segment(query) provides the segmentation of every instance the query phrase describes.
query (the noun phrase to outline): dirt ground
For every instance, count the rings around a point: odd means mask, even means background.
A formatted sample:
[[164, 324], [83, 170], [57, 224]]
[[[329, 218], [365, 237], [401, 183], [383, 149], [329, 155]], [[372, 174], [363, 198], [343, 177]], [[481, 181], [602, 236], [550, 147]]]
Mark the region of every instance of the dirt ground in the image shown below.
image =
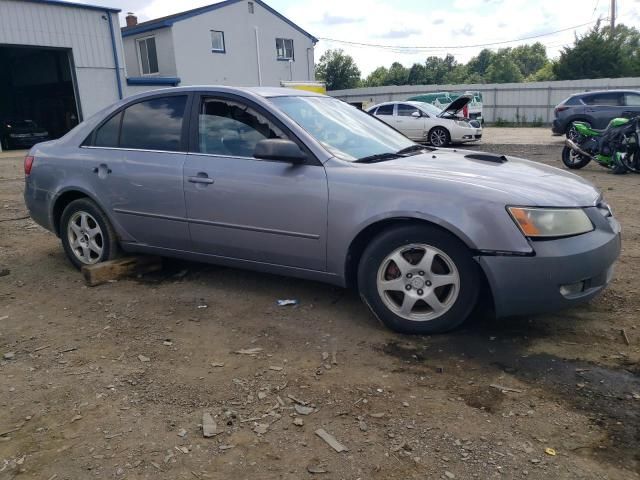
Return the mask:
[[[624, 247], [613, 284], [589, 305], [551, 315], [499, 320], [476, 317], [454, 333], [430, 337], [400, 336], [381, 327], [354, 293], [317, 283], [193, 263], [169, 261], [161, 273], [89, 288], [65, 258], [59, 240], [24, 217], [22, 158], [5, 154], [0, 160], [0, 269], [10, 270], [0, 277], [0, 478], [59, 480], [92, 478], [139, 479], [522, 479], [640, 479], [640, 215], [637, 210], [640, 175], [615, 176], [592, 164], [579, 173], [601, 187], [623, 225]], [[560, 146], [556, 142], [546, 145], [485, 145], [476, 148], [518, 155], [559, 166]], [[349, 450], [338, 453], [313, 432], [322, 427]], [[218, 434], [204, 439], [201, 425], [204, 412], [213, 415]], [[298, 298], [299, 306], [278, 307], [276, 299]]]

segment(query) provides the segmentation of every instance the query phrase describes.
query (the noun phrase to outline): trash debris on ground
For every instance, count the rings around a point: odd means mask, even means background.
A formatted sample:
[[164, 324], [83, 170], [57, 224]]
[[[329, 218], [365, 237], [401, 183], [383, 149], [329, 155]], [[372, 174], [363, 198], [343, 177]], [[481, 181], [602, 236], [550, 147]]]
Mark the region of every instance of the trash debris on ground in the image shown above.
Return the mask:
[[279, 366], [270, 366], [269, 369], [275, 371], [282, 371], [283, 369], [283, 367]]
[[270, 424], [266, 424], [260, 423], [256, 425], [253, 430], [256, 434], [263, 435], [263, 434], [267, 433], [269, 425]]
[[179, 430], [177, 434], [178, 436], [184, 438], [187, 434], [187, 430], [183, 428]]
[[150, 362], [150, 358], [144, 355], [140, 354], [139, 356], [138, 354], [138, 359], [142, 362]]
[[301, 405], [296, 403], [295, 405], [294, 403], [294, 408], [297, 413], [301, 415], [308, 415], [314, 412], [315, 410], [314, 408], [307, 406]]
[[307, 467], [307, 471], [312, 474], [321, 474], [328, 473], [328, 470], [324, 467], [320, 465], [308, 465]]
[[323, 429], [316, 429], [315, 434], [323, 440], [337, 452], [339, 453], [348, 451], [348, 448], [342, 444], [334, 437]]
[[296, 305], [298, 304], [298, 300], [294, 299], [281, 299], [276, 301], [278, 306], [283, 306]]
[[220, 433], [217, 429], [217, 426], [215, 421], [210, 413], [204, 412], [202, 418], [202, 429], [204, 438], [209, 438], [217, 435]]
[[224, 362], [213, 362], [209, 365], [212, 367], [218, 368], [226, 366]]
[[8, 352], [3, 355], [3, 359], [8, 360], [14, 359], [15, 357], [15, 352]]
[[504, 386], [497, 384], [490, 384], [490, 387], [497, 389], [505, 393], [509, 392], [514, 393], [523, 393], [523, 390]]
[[630, 341], [625, 329], [621, 329], [621, 333], [625, 342], [627, 346], [630, 346]]
[[255, 348], [241, 349], [236, 351], [233, 353], [244, 355], [255, 355], [261, 352], [263, 349], [259, 347], [253, 347]]
[[545, 448], [545, 453], [551, 456], [556, 456], [557, 454], [556, 450], [552, 448]]
[[293, 422], [295, 426], [303, 426], [304, 424], [304, 422], [302, 418], [298, 417], [296, 417]]

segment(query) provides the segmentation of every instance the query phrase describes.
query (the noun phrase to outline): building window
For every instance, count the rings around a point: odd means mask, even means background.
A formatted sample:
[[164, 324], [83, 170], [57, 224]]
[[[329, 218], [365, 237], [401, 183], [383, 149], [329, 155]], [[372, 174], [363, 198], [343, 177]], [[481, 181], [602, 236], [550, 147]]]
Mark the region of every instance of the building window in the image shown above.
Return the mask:
[[225, 45], [224, 32], [220, 31], [211, 30], [212, 52], [221, 53], [226, 53]]
[[254, 14], [254, 3], [250, 1], [248, 3], [248, 10], [249, 14]]
[[147, 75], [156, 74], [159, 72], [155, 39], [154, 37], [148, 37], [137, 40], [139, 51], [140, 70], [142, 75]]
[[276, 38], [276, 42], [277, 60], [294, 60], [294, 52], [293, 41], [292, 39]]

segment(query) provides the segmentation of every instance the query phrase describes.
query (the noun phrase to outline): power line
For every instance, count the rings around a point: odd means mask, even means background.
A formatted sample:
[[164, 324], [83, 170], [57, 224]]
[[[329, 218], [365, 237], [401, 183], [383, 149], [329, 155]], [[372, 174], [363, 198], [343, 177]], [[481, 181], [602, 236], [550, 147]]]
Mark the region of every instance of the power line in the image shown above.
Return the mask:
[[318, 37], [321, 40], [357, 46], [388, 49], [396, 51], [411, 50], [419, 51], [426, 50], [439, 50], [446, 49], [448, 50], [483, 47], [510, 43], [548, 36], [593, 24], [595, 22], [591, 21], [582, 24], [573, 26], [547, 33], [503, 41], [469, 45], [435, 46], [411, 46], [393, 45], [375, 44], [335, 39], [323, 37]]

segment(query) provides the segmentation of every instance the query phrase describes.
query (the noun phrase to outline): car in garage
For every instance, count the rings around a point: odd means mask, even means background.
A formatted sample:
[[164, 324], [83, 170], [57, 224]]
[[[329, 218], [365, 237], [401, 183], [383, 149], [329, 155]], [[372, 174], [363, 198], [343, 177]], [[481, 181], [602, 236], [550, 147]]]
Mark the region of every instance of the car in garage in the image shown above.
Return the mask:
[[35, 145], [25, 158], [25, 202], [33, 220], [58, 235], [71, 264], [79, 268], [115, 258], [122, 251], [168, 256], [297, 277], [357, 289], [366, 305], [385, 325], [399, 332], [426, 334], [453, 329], [470, 316], [480, 298], [492, 304], [497, 316], [528, 314], [577, 305], [594, 297], [609, 283], [620, 248], [620, 227], [600, 192], [582, 177], [542, 164], [513, 157], [453, 149], [438, 149], [417, 144], [383, 122], [335, 98], [293, 89], [213, 87], [203, 86], [157, 90], [126, 98], [87, 120], [59, 139]]
[[555, 117], [552, 123], [552, 133], [556, 135], [566, 134], [567, 138], [574, 139], [577, 135], [573, 122], [583, 122], [595, 129], [605, 129], [611, 120], [618, 117], [626, 117], [630, 118], [640, 115], [640, 92], [631, 90], [607, 90], [605, 91], [595, 91], [575, 94], [570, 96], [555, 107], [554, 112]]
[[0, 121], [0, 144], [3, 150], [22, 148], [29, 148], [39, 142], [48, 140], [49, 134], [47, 130], [38, 126], [33, 120], [18, 120], [14, 119]]
[[480, 121], [462, 117], [458, 114], [470, 103], [472, 97], [468, 95], [462, 95], [449, 104], [442, 110], [432, 104], [414, 101], [405, 101], [387, 102], [375, 105], [367, 109], [368, 112], [401, 132], [409, 138], [417, 142], [427, 142], [436, 147], [444, 147], [452, 143], [465, 143], [480, 140], [482, 136], [482, 127]]

